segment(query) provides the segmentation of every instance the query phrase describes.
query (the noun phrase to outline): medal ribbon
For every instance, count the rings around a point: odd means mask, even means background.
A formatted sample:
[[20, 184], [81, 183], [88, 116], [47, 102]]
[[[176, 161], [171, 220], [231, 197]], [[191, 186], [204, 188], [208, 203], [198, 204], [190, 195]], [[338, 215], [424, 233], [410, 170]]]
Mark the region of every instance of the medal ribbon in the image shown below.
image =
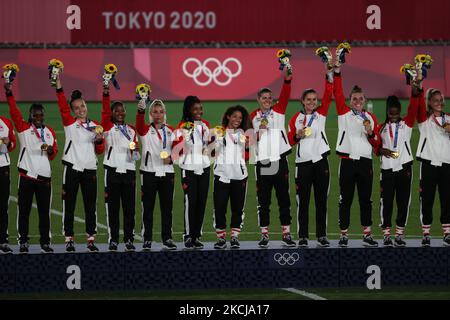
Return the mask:
[[162, 125], [161, 129], [163, 133], [163, 137], [161, 137], [161, 135], [156, 127], [155, 128], [157, 135], [158, 139], [162, 142], [163, 146], [163, 150], [166, 149], [167, 141], [166, 129], [165, 125]]
[[360, 112], [353, 109], [352, 110], [355, 116], [359, 116], [360, 117], [364, 120], [368, 120], [367, 115], [366, 117], [365, 111]]
[[398, 122], [396, 123], [395, 136], [393, 136], [393, 134], [391, 124], [389, 124], [389, 134], [392, 141], [392, 139], [394, 140], [394, 144], [393, 148], [395, 149], [397, 148], [398, 136], [399, 129], [400, 125], [400, 122]]
[[117, 127], [125, 137], [127, 140], [132, 141], [132, 140], [130, 136], [127, 131], [127, 126], [126, 124], [124, 125], [116, 125]]
[[436, 118], [434, 114], [433, 113], [432, 117], [434, 121], [439, 127], [443, 127], [446, 122], [445, 115], [444, 113], [442, 114], [441, 115], [442, 121], [441, 119], [442, 124], [439, 124], [439, 123]]
[[35, 125], [33, 124], [32, 126], [33, 130], [38, 138], [40, 140], [44, 143], [45, 143], [44, 130], [44, 129], [42, 126], [40, 129], [40, 135]]
[[[316, 117], [316, 112], [314, 112], [311, 116], [308, 122], [307, 127], [311, 127], [311, 126], [313, 122]], [[306, 113], [303, 121], [303, 127], [305, 127], [307, 117]]]
[[[91, 126], [93, 127], [89, 126], [89, 125], [91, 121], [89, 119], [85, 119], [88, 120], [84, 123], [80, 120], [78, 120], [79, 125], [90, 132], [91, 132], [97, 127], [95, 126]], [[86, 123], [86, 127], [85, 125]]]

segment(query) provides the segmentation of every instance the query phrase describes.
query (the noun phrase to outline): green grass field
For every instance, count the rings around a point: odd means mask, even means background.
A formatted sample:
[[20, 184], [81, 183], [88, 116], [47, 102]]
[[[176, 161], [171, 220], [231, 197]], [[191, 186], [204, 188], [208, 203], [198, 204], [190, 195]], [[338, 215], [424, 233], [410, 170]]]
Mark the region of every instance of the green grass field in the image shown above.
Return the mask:
[[[334, 104], [330, 108], [326, 129], [332, 152], [329, 158], [331, 174], [331, 185], [328, 203], [329, 210], [328, 219], [328, 230], [330, 239], [337, 238], [339, 232], [338, 223], [338, 199], [339, 195], [338, 180], [339, 159], [334, 153], [337, 131], [337, 120]], [[46, 123], [54, 128], [57, 134], [60, 151], [56, 159], [52, 162], [53, 178], [53, 199], [52, 208], [56, 211], [62, 211], [61, 189], [62, 183], [62, 171], [61, 156], [64, 143], [64, 134], [61, 119], [55, 102], [44, 103], [46, 110]], [[259, 236], [259, 230], [257, 222], [255, 181], [253, 165], [249, 165], [249, 184], [245, 212], [244, 227], [241, 236], [242, 240], [257, 240]], [[421, 237], [419, 216], [418, 185], [419, 167], [416, 161], [414, 167], [414, 179], [410, 212], [407, 229], [407, 237]], [[179, 170], [176, 167], [176, 184], [173, 216], [174, 239], [180, 242], [183, 230], [183, 193], [180, 185]], [[373, 206], [373, 230], [376, 237], [381, 238], [379, 208], [379, 159], [374, 159]], [[204, 102], [204, 118], [208, 120], [212, 126], [220, 123], [224, 110], [228, 107], [239, 102]], [[97, 211], [99, 224], [106, 225], [105, 206], [103, 198], [103, 156], [99, 156], [98, 183], [98, 196]], [[214, 241], [212, 187], [210, 187], [203, 231], [204, 235], [203, 239], [207, 241]], [[294, 177], [295, 157], [293, 152], [289, 157], [291, 185], [291, 210], [293, 218], [292, 232], [296, 234], [296, 210]], [[359, 220], [359, 206], [356, 193], [352, 209], [350, 233], [352, 238], [359, 238], [362, 231]], [[182, 106], [182, 102], [167, 102], [168, 123], [176, 125], [180, 119]], [[271, 237], [278, 239], [280, 235], [280, 225], [278, 219], [278, 208], [274, 192], [272, 199]], [[53, 243], [63, 243], [61, 217], [56, 214], [52, 215], [51, 227], [53, 236]], [[11, 200], [9, 226], [10, 242], [15, 242], [17, 236], [16, 223], [16, 203]], [[11, 154], [12, 164], [12, 171], [11, 195], [17, 198], [17, 173], [16, 166], [19, 147]], [[30, 226], [31, 243], [38, 243], [37, 212], [33, 207]], [[439, 224], [439, 201], [436, 197], [434, 213], [435, 217], [432, 229], [435, 235], [441, 237], [441, 228]], [[90, 119], [100, 119], [101, 103], [91, 101], [88, 105]], [[130, 124], [135, 123], [136, 102], [127, 102], [127, 119]], [[384, 101], [374, 101], [374, 112], [381, 123], [384, 118]], [[155, 220], [155, 241], [159, 241], [160, 221], [159, 204], [157, 203], [154, 214]], [[76, 238], [80, 243], [85, 241], [84, 224], [78, 221], [75, 225]], [[140, 234], [141, 224], [140, 200], [136, 196], [136, 234]], [[286, 115], [286, 124], [299, 108], [299, 103], [291, 100]], [[76, 217], [84, 219], [84, 212], [80, 193], [79, 193], [76, 211]], [[107, 242], [107, 229], [98, 227], [98, 241]], [[418, 137], [418, 131], [416, 126], [413, 134], [412, 143], [414, 154], [417, 147]], [[257, 107], [256, 101], [241, 102], [250, 112]], [[1, 103], [0, 108], [0, 115], [9, 117], [7, 104]], [[314, 218], [310, 218], [310, 238], [314, 239], [315, 233]], [[18, 103], [26, 117], [30, 103]], [[310, 210], [310, 216], [314, 216], [314, 202], [312, 198]], [[403, 101], [403, 112], [407, 109], [407, 102]]]

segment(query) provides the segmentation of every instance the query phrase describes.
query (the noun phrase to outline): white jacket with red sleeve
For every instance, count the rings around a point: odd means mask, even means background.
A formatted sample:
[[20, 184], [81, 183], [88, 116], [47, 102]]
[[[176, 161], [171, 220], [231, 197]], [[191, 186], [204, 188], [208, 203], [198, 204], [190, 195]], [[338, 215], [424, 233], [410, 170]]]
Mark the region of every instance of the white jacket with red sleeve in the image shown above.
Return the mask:
[[372, 136], [368, 136], [365, 130], [363, 123], [364, 119], [359, 115], [356, 114], [350, 107], [346, 105], [342, 84], [342, 78], [340, 74], [335, 73], [334, 78], [334, 88], [333, 88], [338, 117], [338, 136], [336, 148], [336, 153], [343, 158], [348, 158], [356, 160], [363, 158], [372, 159], [372, 152], [378, 149], [381, 141], [378, 131], [378, 123], [376, 117], [371, 113], [363, 111], [366, 118], [370, 121], [373, 132]]
[[[290, 121], [288, 134], [289, 142], [292, 146], [297, 144], [296, 163], [300, 163], [312, 161], [314, 163], [319, 161], [330, 153], [330, 149], [325, 130], [326, 119], [331, 103], [333, 91], [333, 84], [325, 80], [325, 89], [321, 104], [312, 115], [308, 115], [303, 112], [297, 112]], [[313, 118], [311, 125], [312, 134], [299, 140], [296, 139], [296, 133], [301, 129], [307, 126], [312, 116]]]
[[10, 142], [7, 147], [7, 151], [5, 148], [6, 153], [0, 153], [0, 167], [10, 166], [10, 158], [9, 153], [13, 151], [15, 149], [16, 145], [16, 139], [14, 131], [12, 122], [8, 119], [2, 116], [0, 116], [0, 138], [9, 138]]
[[267, 117], [268, 123], [268, 129], [259, 132], [259, 127], [263, 118], [263, 115], [260, 109], [253, 111], [250, 115], [255, 134], [257, 134], [256, 159], [259, 162], [267, 160], [271, 162], [278, 161], [281, 157], [290, 153], [291, 149], [285, 127], [285, 114], [290, 96], [291, 88], [291, 80], [284, 80], [283, 86], [278, 101], [270, 110]]
[[137, 138], [136, 130], [132, 125], [124, 124], [121, 128], [128, 134], [129, 138], [123, 134], [118, 125], [114, 124], [111, 119], [112, 115], [110, 99], [110, 96], [104, 94], [102, 101], [102, 117], [101, 124], [104, 130], [105, 144], [104, 166], [116, 169], [116, 173], [126, 173], [127, 170], [136, 171], [135, 161], [132, 157], [132, 151], [130, 148], [130, 142], [138, 143]]
[[[142, 146], [142, 155], [140, 171], [155, 173], [155, 176], [160, 177], [166, 176], [166, 173], [174, 173], [174, 168], [172, 163], [166, 165], [160, 155], [161, 151], [165, 150], [170, 154], [172, 154], [172, 146], [174, 139], [174, 129], [169, 125], [165, 124], [164, 128], [156, 129], [153, 123], [149, 125], [145, 123], [145, 113], [138, 112], [136, 115], [136, 128], [138, 133], [141, 138]], [[165, 149], [164, 146], [164, 138], [165, 140]]]
[[174, 162], [177, 163], [180, 168], [187, 171], [193, 171], [194, 174], [201, 175], [206, 168], [210, 167], [211, 161], [208, 154], [203, 151], [211, 144], [210, 135], [210, 126], [208, 121], [203, 119], [200, 121], [195, 121], [194, 126], [190, 133], [187, 137], [183, 136], [188, 132], [182, 128], [185, 122], [181, 121], [177, 126], [175, 133], [175, 140], [173, 144], [173, 150]]
[[422, 94], [419, 103], [418, 115], [417, 115], [420, 137], [416, 156], [419, 161], [425, 160], [430, 161], [432, 166], [442, 166], [443, 163], [450, 164], [450, 134], [446, 132], [442, 125], [444, 123], [450, 124], [450, 115], [442, 112], [441, 116], [437, 117], [427, 114], [425, 98]]
[[[14, 96], [12, 94], [7, 96], [11, 117], [17, 130], [20, 144], [20, 151], [18, 161], [19, 172], [27, 177], [35, 179], [51, 177], [51, 169], [50, 160], [53, 160], [56, 156], [58, 151], [57, 146], [56, 134], [52, 128], [48, 126], [44, 126], [43, 128], [37, 128], [28, 122], [24, 121], [21, 113], [17, 106]], [[44, 143], [53, 147], [53, 153], [49, 156], [46, 151], [41, 151], [41, 145]]]
[[[423, 97], [423, 92], [418, 96], [411, 96], [408, 108], [407, 115], [397, 123], [384, 123], [380, 125], [379, 130], [381, 141], [380, 147], [396, 152], [399, 152], [400, 156], [397, 159], [381, 156], [381, 169], [386, 170], [392, 169], [394, 172], [402, 170], [404, 165], [413, 162], [413, 157], [410, 142], [415, 121], [417, 114], [420, 96], [421, 94]], [[398, 124], [397, 148], [395, 148], [395, 133]]]
[[57, 90], [58, 107], [63, 121], [65, 136], [65, 144], [62, 159], [63, 163], [67, 165], [71, 165], [73, 169], [77, 171], [92, 170], [96, 170], [98, 162], [97, 159], [96, 154], [102, 154], [104, 151], [104, 138], [100, 144], [94, 143], [95, 135], [95, 127], [100, 124], [95, 121], [89, 120], [85, 123], [82, 123], [71, 115], [71, 110], [68, 104], [62, 88]]

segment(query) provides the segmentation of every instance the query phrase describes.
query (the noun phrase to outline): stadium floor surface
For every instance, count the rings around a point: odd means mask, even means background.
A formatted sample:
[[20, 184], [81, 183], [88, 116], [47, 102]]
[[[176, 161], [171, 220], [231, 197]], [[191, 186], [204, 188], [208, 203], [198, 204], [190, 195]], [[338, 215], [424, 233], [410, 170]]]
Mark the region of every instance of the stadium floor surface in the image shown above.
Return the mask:
[[[297, 249], [318, 250], [326, 250], [332, 248], [338, 248], [338, 240], [330, 240], [330, 248], [317, 248], [315, 240], [311, 240], [308, 248], [302, 248], [298, 247], [288, 248], [282, 246], [281, 241], [271, 241], [268, 249], [289, 249], [293, 250]], [[229, 247], [221, 250], [267, 250], [258, 248], [256, 241], [240, 241], [241, 247], [240, 249], [230, 249]], [[376, 249], [378, 248], [367, 248], [363, 247], [361, 240], [349, 240], [348, 248], [363, 248], [370, 250]], [[421, 247], [421, 239], [407, 239], [407, 248]], [[219, 251], [213, 247], [215, 242], [203, 242], [204, 246], [203, 252], [210, 250], [215, 251]], [[51, 247], [55, 250], [55, 253], [65, 253], [65, 246], [62, 244], [56, 244]], [[40, 254], [40, 245], [30, 245], [30, 250], [29, 254]], [[104, 252], [108, 252], [108, 244], [96, 243], [96, 244], [99, 249], [99, 253]], [[79, 243], [76, 246], [76, 252], [79, 253], [87, 252], [86, 245]], [[431, 247], [442, 247], [442, 239], [432, 239]], [[154, 242], [152, 245], [152, 250], [149, 252], [163, 250], [161, 243]], [[177, 251], [187, 251], [184, 247], [182, 242], [177, 242]], [[11, 245], [14, 254], [19, 254], [19, 249], [18, 245]], [[124, 244], [119, 244], [117, 253], [125, 251]], [[142, 247], [142, 243], [135, 243], [136, 251], [141, 251]], [[378, 249], [390, 249], [392, 248], [383, 248], [381, 239], [377, 241], [379, 245]], [[403, 248], [394, 248], [399, 250]], [[344, 251], [346, 248], [342, 248]]]

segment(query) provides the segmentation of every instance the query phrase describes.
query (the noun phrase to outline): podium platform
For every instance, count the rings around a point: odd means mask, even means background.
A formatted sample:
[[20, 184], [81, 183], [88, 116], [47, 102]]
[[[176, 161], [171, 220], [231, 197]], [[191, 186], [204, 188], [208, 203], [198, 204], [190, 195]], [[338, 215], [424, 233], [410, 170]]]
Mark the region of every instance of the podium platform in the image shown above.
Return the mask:
[[31, 245], [29, 254], [18, 254], [18, 246], [12, 246], [14, 254], [0, 255], [0, 292], [57, 292], [73, 290], [95, 291], [174, 290], [237, 288], [323, 288], [356, 287], [365, 288], [370, 277], [378, 272], [382, 286], [450, 286], [450, 248], [442, 247], [441, 239], [433, 239], [431, 248], [420, 248], [420, 240], [407, 240], [406, 248], [363, 248], [360, 240], [350, 240], [348, 248], [337, 248], [337, 240], [331, 241], [331, 248], [317, 248], [315, 241], [310, 241], [310, 247], [288, 249], [281, 247], [281, 242], [271, 241], [269, 249], [259, 249], [256, 242], [241, 242], [241, 249], [214, 250], [213, 243], [206, 243], [203, 250], [182, 250], [182, 243], [177, 243], [179, 249], [175, 251], [161, 251], [161, 244], [155, 243], [150, 252], [140, 252], [142, 244], [136, 242], [137, 252], [123, 252], [124, 244], [119, 245], [119, 252], [107, 252], [107, 244], [99, 244], [100, 253], [87, 253], [85, 245], [77, 244], [77, 253], [64, 253], [64, 245], [54, 245], [55, 254], [42, 254], [38, 245]]

